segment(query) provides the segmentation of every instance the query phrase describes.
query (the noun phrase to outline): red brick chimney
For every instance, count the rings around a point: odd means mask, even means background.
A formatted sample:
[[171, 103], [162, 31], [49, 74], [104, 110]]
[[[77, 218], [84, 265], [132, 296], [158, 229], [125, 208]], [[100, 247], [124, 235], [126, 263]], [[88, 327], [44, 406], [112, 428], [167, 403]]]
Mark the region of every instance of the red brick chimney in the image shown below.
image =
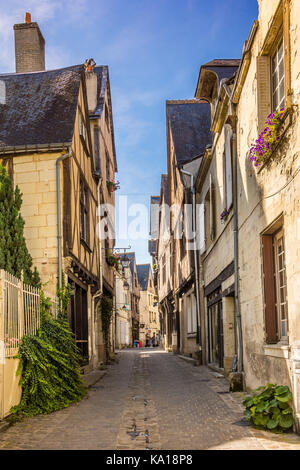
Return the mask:
[[41, 71], [45, 70], [45, 41], [37, 23], [31, 21], [31, 14], [27, 12], [25, 16], [25, 23], [14, 25], [15, 43], [15, 50], [16, 72], [21, 73]]

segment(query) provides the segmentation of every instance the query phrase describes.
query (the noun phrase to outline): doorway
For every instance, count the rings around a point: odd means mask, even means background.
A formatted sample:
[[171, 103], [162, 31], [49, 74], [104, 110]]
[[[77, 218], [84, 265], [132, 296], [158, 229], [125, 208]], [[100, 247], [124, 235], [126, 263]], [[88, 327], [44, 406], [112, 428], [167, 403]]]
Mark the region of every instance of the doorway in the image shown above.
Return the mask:
[[73, 290], [74, 294], [71, 298], [70, 309], [70, 326], [75, 336], [75, 341], [80, 353], [81, 357], [81, 365], [86, 365], [89, 361], [88, 334], [88, 317], [87, 294], [87, 289], [78, 284], [71, 279], [68, 280]]
[[222, 303], [222, 299], [219, 294], [215, 293], [208, 297], [208, 334], [209, 356], [209, 363], [213, 364], [219, 368], [224, 368], [224, 343], [223, 320]]

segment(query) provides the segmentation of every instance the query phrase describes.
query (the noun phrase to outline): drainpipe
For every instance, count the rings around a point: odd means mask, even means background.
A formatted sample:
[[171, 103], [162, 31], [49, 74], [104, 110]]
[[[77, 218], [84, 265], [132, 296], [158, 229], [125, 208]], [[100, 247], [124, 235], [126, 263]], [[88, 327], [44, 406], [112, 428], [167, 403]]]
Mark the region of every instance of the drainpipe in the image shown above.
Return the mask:
[[[194, 260], [195, 268], [196, 300], [197, 313], [198, 331], [199, 347], [199, 351], [202, 351], [201, 324], [200, 313], [200, 298], [199, 287], [198, 272], [198, 268], [197, 251], [195, 246], [194, 249]], [[196, 197], [194, 185], [194, 175], [186, 170], [180, 169], [181, 172], [191, 178], [191, 182], [192, 202], [192, 222], [193, 226], [192, 228], [196, 238]]]
[[[102, 246], [101, 233], [98, 233], [99, 243], [99, 252], [100, 274], [100, 287], [91, 298], [92, 298], [92, 310], [93, 338], [93, 358], [97, 357], [96, 348], [95, 324], [96, 320], [96, 306], [97, 304], [96, 299], [97, 299], [102, 296], [103, 291], [102, 266]], [[98, 206], [99, 208], [100, 200], [101, 200], [100, 195], [100, 191], [102, 183], [102, 178], [101, 176], [97, 185], [97, 192]], [[100, 227], [99, 225], [99, 229], [100, 231]]]
[[234, 230], [234, 274], [235, 278], [234, 282], [235, 288], [235, 311], [236, 323], [238, 338], [238, 372], [243, 372], [243, 341], [241, 319], [240, 303], [239, 284], [239, 242], [238, 235], [239, 237], [238, 226], [238, 207], [237, 184], [237, 136], [236, 131], [232, 125], [232, 143], [233, 165], [233, 204], [234, 214], [233, 218]]
[[62, 286], [62, 248], [61, 243], [62, 239], [61, 218], [61, 206], [60, 183], [60, 162], [70, 157], [71, 153], [71, 149], [65, 154], [60, 156], [56, 161], [56, 181], [57, 203], [57, 229], [58, 251], [58, 280], [59, 290]]

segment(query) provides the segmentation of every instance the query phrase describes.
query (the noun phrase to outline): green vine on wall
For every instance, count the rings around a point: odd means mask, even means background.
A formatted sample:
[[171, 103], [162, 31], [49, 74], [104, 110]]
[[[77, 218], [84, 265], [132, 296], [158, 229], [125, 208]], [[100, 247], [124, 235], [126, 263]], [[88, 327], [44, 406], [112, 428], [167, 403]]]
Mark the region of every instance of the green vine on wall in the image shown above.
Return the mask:
[[79, 363], [80, 355], [75, 343], [74, 336], [69, 326], [67, 318], [67, 309], [72, 293], [71, 287], [65, 284], [63, 277], [62, 287], [58, 292], [60, 307], [57, 320], [51, 317], [51, 300], [41, 292], [41, 326], [36, 335], [23, 337], [17, 358], [21, 359], [17, 373], [21, 375], [22, 396], [19, 405], [12, 408], [11, 412], [17, 415], [33, 416], [39, 414], [47, 414], [66, 407], [75, 402], [79, 401], [87, 392], [82, 380]]
[[109, 333], [113, 312], [113, 300], [110, 296], [103, 295], [100, 302], [100, 309], [102, 324], [102, 329], [104, 337], [105, 345], [106, 359], [110, 358], [109, 357]]

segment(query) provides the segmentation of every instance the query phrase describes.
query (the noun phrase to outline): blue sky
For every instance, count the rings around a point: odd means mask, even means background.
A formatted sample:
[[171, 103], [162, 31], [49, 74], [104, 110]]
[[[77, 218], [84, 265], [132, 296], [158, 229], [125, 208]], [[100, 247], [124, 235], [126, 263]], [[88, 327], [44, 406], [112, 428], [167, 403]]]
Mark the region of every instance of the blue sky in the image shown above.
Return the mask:
[[[0, 24], [0, 72], [14, 72], [14, 51], [13, 24], [23, 22], [25, 11], [31, 12], [33, 21], [38, 22], [46, 40], [46, 65], [48, 69], [83, 63], [86, 58], [93, 57], [98, 65], [109, 64], [112, 95], [117, 156], [119, 171], [117, 177], [122, 187], [115, 195], [129, 195], [129, 203], [149, 204], [150, 195], [159, 194], [161, 173], [166, 172], [166, 141], [165, 100], [170, 99], [193, 99], [200, 65], [215, 58], [239, 58], [253, 22], [258, 16], [257, 0], [38, 0], [0, 0], [1, 11]], [[117, 240], [117, 245], [123, 247], [130, 243], [137, 254], [138, 263], [150, 262], [146, 240]], [[142, 231], [148, 232], [148, 227], [142, 227]]]

